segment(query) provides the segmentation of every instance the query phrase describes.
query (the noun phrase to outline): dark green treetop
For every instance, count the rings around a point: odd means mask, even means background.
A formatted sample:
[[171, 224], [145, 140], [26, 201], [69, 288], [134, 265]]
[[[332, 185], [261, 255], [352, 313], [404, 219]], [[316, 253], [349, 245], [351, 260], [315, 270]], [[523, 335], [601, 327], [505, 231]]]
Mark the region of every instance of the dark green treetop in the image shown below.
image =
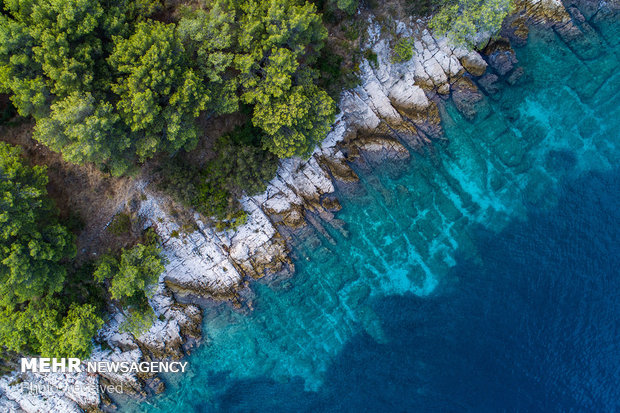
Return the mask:
[[19, 155], [20, 150], [0, 141], [0, 303], [10, 306], [51, 293], [60, 291], [67, 273], [62, 261], [75, 255], [74, 237], [66, 228], [59, 224], [53, 203], [48, 199], [46, 190], [47, 178], [45, 168], [36, 166], [32, 167], [25, 165]]

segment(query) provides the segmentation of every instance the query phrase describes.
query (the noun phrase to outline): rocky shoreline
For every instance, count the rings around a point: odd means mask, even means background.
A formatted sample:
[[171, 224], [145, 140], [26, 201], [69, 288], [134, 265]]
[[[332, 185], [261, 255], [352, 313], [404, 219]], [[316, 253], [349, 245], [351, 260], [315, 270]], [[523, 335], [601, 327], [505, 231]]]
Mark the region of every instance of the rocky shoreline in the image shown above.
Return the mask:
[[[91, 360], [140, 361], [183, 358], [201, 340], [202, 306], [218, 301], [230, 302], [235, 307], [252, 309], [252, 302], [242, 294], [251, 280], [271, 275], [292, 275], [295, 270], [288, 253], [294, 231], [307, 225], [319, 225], [317, 218], [329, 220], [341, 206], [333, 195], [338, 185], [354, 184], [358, 178], [349, 163], [370, 163], [374, 159], [408, 160], [411, 150], [417, 150], [443, 134], [440, 122], [440, 108], [444, 100], [451, 99], [458, 111], [470, 119], [485, 112], [484, 95], [494, 95], [497, 82], [516, 83], [523, 74], [511, 45], [520, 45], [526, 41], [530, 24], [543, 25], [552, 29], [581, 56], [587, 57], [596, 46], [588, 43], [587, 32], [594, 29], [588, 23], [591, 19], [604, 18], [607, 9], [617, 12], [620, 7], [617, 1], [602, 5], [582, 0], [567, 8], [558, 0], [518, 0], [516, 13], [506, 20], [501, 38], [488, 41], [481, 53], [451, 47], [445, 39], [435, 39], [420, 20], [397, 23], [397, 35], [414, 38], [414, 58], [404, 63], [392, 63], [389, 42], [382, 34], [379, 23], [369, 21], [367, 49], [377, 55], [376, 64], [365, 60], [360, 65], [362, 85], [343, 94], [340, 104], [341, 112], [327, 138], [308, 160], [288, 159], [281, 162], [277, 174], [263, 194], [240, 200], [248, 215], [248, 222], [234, 231], [218, 232], [203, 222], [198, 215], [180, 220], [171, 213], [170, 202], [143, 185], [143, 197], [134, 207], [136, 213], [143, 218], [145, 226], [153, 227], [162, 239], [164, 252], [169, 262], [151, 303], [158, 318], [151, 329], [139, 337], [118, 331], [124, 315], [116, 311], [98, 335], [98, 345], [91, 356]], [[102, 385], [123, 384], [124, 391], [142, 397], [165, 390], [163, 382], [156, 376], [133, 374], [23, 374], [16, 372], [0, 377], [0, 410], [8, 412], [53, 412], [112, 411], [114, 407], [111, 397], [101, 390]], [[24, 383], [44, 387], [46, 391], [33, 394], [25, 390]]]

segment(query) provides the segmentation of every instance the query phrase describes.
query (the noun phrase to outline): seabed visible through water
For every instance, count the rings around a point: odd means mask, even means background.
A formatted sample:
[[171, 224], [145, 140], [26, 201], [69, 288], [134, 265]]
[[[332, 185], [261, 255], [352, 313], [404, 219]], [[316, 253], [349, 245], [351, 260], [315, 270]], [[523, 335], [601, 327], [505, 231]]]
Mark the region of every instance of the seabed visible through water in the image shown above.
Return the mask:
[[449, 104], [441, 115], [448, 141], [436, 143], [426, 156], [415, 154], [405, 166], [385, 164], [371, 172], [358, 170], [361, 180], [356, 190], [336, 193], [344, 207], [337, 215], [347, 231], [325, 224], [329, 237], [308, 230], [293, 251], [297, 273], [290, 280], [253, 284], [256, 295], [252, 314], [242, 314], [228, 308], [207, 311], [204, 321], [205, 343], [189, 357], [191, 374], [167, 377], [167, 392], [132, 408], [138, 411], [408, 411], [575, 411], [620, 409], [620, 338], [619, 313], [620, 199], [620, 25], [618, 21], [594, 28], [598, 49], [578, 56], [551, 31], [532, 31], [527, 45], [516, 52], [525, 74], [514, 87], [504, 84], [496, 95], [487, 96], [474, 122], [466, 120]]

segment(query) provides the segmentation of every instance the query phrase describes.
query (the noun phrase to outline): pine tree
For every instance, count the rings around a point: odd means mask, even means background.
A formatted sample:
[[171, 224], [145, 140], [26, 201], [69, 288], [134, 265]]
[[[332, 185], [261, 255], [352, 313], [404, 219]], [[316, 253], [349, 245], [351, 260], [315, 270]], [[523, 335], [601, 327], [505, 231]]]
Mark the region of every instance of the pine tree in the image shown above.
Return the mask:
[[117, 74], [116, 82], [112, 85], [112, 89], [119, 99], [117, 106], [122, 118], [131, 130], [132, 138], [138, 158], [143, 160], [162, 150], [173, 152], [183, 147], [190, 147], [197, 142], [197, 132], [194, 120], [205, 107], [209, 99], [198, 76], [187, 66], [183, 45], [176, 33], [174, 26], [148, 20], [137, 24], [135, 33], [127, 39], [115, 38], [115, 48], [108, 61]]
[[24, 164], [20, 157], [18, 149], [0, 141], [0, 303], [9, 307], [47, 294], [60, 291], [67, 272], [62, 261], [75, 255], [74, 237], [66, 228], [59, 224], [53, 203], [48, 199], [46, 190], [47, 178], [45, 167], [30, 167]]
[[439, 35], [444, 35], [451, 39], [455, 44], [465, 46], [471, 48], [475, 47], [476, 38], [478, 34], [485, 33], [492, 36], [496, 34], [501, 28], [503, 21], [510, 11], [513, 6], [513, 0], [459, 0], [455, 2], [453, 1], [447, 4], [436, 14], [432, 18], [429, 26]]

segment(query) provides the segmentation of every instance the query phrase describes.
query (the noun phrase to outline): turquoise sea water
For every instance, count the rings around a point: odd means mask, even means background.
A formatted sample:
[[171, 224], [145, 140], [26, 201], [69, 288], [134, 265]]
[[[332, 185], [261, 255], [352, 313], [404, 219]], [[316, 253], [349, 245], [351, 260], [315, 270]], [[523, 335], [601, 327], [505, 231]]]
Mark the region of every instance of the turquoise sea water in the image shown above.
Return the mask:
[[528, 45], [516, 51], [525, 74], [515, 86], [504, 84], [496, 95], [487, 96], [475, 121], [467, 121], [449, 104], [441, 115], [447, 139], [405, 163], [357, 164], [360, 185], [339, 188], [337, 195], [343, 206], [333, 223], [324, 223], [322, 232], [311, 226], [297, 234], [294, 256], [297, 272], [292, 279], [253, 283], [255, 310], [249, 314], [222, 307], [207, 309], [204, 320], [205, 343], [190, 356], [191, 373], [181, 376], [169, 376], [167, 392], [129, 409], [148, 412], [257, 411], [524, 411], [612, 410], [619, 408], [620, 356], [619, 293], [620, 207], [620, 26], [617, 21], [597, 24], [591, 38], [601, 44], [599, 51], [577, 54], [551, 31], [532, 31]]

